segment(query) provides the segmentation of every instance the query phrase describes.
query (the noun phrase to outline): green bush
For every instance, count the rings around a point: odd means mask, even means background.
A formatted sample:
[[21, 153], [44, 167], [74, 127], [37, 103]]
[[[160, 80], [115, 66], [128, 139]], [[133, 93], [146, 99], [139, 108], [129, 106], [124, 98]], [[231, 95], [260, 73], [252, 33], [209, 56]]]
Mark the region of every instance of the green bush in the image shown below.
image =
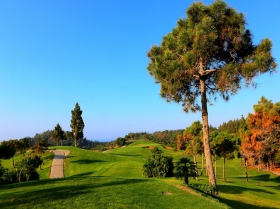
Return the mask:
[[143, 166], [142, 172], [143, 170], [143, 175], [147, 177], [165, 177], [172, 176], [173, 174], [173, 167], [174, 169], [173, 163], [173, 159], [172, 157], [163, 155], [163, 151], [158, 149], [159, 148], [155, 147], [151, 150], [151, 155]]
[[194, 189], [203, 193], [212, 195], [214, 190], [212, 186], [211, 188], [211, 185], [205, 184], [189, 184], [188, 186]]

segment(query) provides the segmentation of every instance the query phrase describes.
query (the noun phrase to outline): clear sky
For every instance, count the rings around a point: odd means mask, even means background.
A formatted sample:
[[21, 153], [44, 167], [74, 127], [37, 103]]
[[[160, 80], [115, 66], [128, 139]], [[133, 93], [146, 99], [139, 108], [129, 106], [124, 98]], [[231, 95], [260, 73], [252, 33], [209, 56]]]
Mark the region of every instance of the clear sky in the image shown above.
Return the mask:
[[[147, 54], [152, 45], [160, 44], [163, 37], [175, 27], [178, 19], [186, 17], [185, 11], [194, 0], [175, 0], [171, 1], [153, 0], [54, 0], [42, 1], [0, 0], [0, 140], [22, 138], [53, 129], [58, 122], [65, 131], [70, 130], [71, 111], [77, 101], [83, 111], [83, 117], [85, 125], [84, 134], [86, 138], [94, 140], [113, 140], [120, 136], [124, 136], [129, 132], [149, 132], [179, 129], [183, 129], [195, 120], [200, 120], [201, 112], [185, 114], [180, 104], [171, 103], [167, 104], [159, 95], [159, 86], [147, 72], [147, 65], [149, 61]], [[211, 125], [217, 126], [226, 121], [244, 116], [253, 111], [253, 107], [263, 95], [274, 102], [280, 101], [279, 85], [280, 77], [278, 73], [271, 75], [263, 75], [256, 80], [259, 84], [257, 89], [246, 88], [240, 91], [226, 103], [220, 97], [209, 109], [209, 121]], [[247, 26], [254, 35], [254, 43], [258, 44], [262, 38], [270, 38], [273, 43], [273, 55], [280, 65], [280, 0], [259, 1], [253, 0], [240, 1], [228, 0], [228, 4], [246, 15]], [[213, 1], [202, 1], [207, 5]]]

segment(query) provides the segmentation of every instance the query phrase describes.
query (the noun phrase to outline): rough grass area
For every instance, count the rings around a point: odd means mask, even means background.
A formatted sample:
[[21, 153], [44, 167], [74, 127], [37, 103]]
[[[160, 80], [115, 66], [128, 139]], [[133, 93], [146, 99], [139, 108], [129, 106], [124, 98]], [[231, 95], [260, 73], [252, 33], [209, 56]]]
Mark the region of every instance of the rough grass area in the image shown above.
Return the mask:
[[[69, 149], [70, 153], [65, 162], [65, 179], [49, 179], [41, 178], [43, 180], [10, 185], [1, 185], [0, 190], [0, 208], [99, 208], [158, 208], [162, 209], [167, 208], [213, 208], [217, 209], [222, 208], [259, 208], [268, 209], [279, 208], [280, 202], [280, 178], [268, 172], [258, 172], [253, 169], [249, 169], [249, 184], [245, 184], [245, 174], [239, 159], [227, 161], [226, 168], [227, 182], [222, 182], [222, 161], [218, 161], [218, 181], [219, 197], [216, 199], [206, 196], [183, 185], [182, 180], [171, 178], [160, 179], [160, 178], [149, 179], [142, 176], [142, 165], [150, 154], [150, 150], [146, 149], [147, 146], [156, 146], [163, 150], [166, 155], [172, 156], [175, 161], [183, 156], [183, 151], [173, 151], [155, 143], [144, 141], [136, 141], [125, 147], [110, 150], [105, 153], [97, 152], [71, 147], [56, 147], [59, 149]], [[208, 184], [208, 179], [205, 175], [205, 170], [204, 175], [200, 177], [198, 182], [190, 178], [190, 184]], [[200, 161], [198, 157], [199, 162], [198, 165], [200, 171]]]

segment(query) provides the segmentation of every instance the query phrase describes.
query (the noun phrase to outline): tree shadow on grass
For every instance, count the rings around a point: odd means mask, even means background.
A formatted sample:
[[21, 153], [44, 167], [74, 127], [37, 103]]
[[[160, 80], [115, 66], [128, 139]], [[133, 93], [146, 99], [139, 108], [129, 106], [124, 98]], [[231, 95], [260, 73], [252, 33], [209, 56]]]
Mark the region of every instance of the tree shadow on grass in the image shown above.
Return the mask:
[[49, 156], [45, 156], [41, 159], [46, 160], [52, 160], [54, 157], [54, 155], [47, 155]]
[[108, 153], [111, 155], [123, 156], [127, 156], [125, 157], [129, 156], [134, 157], [141, 156], [143, 155], [135, 154], [120, 154], [112, 153]]
[[218, 185], [217, 188], [218, 186], [218, 191], [221, 191], [222, 193], [231, 194], [241, 194], [245, 192], [246, 191], [260, 192], [270, 194], [275, 194], [275, 193], [265, 190], [266, 189], [252, 188], [244, 187], [232, 185]]
[[276, 209], [278, 208], [272, 207], [266, 207], [258, 206], [242, 202], [237, 201], [235, 200], [231, 200], [223, 198], [219, 198], [221, 197], [218, 198], [220, 202], [224, 203], [229, 206], [233, 208], [240, 209], [247, 209], [251, 208], [258, 209]]
[[[271, 174], [263, 174], [261, 175], [253, 176], [249, 176], [249, 182], [250, 184], [250, 180], [262, 182], [275, 182], [280, 184], [280, 176], [275, 177], [271, 177]], [[244, 179], [244, 182], [246, 182], [246, 177], [234, 177], [240, 179]]]
[[71, 161], [71, 163], [85, 164], [89, 164], [101, 162], [106, 162], [108, 161], [99, 160], [95, 160], [83, 159], [85, 160], [81, 160]]
[[[78, 180], [66, 182], [58, 182], [58, 184], [51, 185], [43, 187], [37, 187], [30, 189], [21, 189], [20, 191], [10, 192], [5, 193], [1, 195], [0, 204], [0, 208], [4, 208], [8, 207], [11, 208], [15, 208], [19, 205], [24, 206], [31, 208], [35, 208], [35, 207], [40, 205], [42, 208], [42, 204], [47, 204], [48, 202], [52, 202], [67, 199], [76, 198], [81, 195], [94, 192], [97, 188], [104, 187], [108, 187], [127, 184], [134, 184], [143, 182], [148, 180], [142, 179], [112, 179], [96, 177], [92, 177], [88, 178], [82, 178]], [[60, 185], [59, 183], [62, 183], [66, 185]]]
[[95, 172], [85, 172], [87, 173], [83, 173], [74, 175], [67, 177], [67, 179], [76, 178], [81, 178], [89, 176], [90, 176]]
[[263, 181], [267, 182], [271, 181], [275, 182], [280, 183], [280, 176], [275, 177], [273, 178], [272, 176], [272, 179], [270, 174], [261, 174], [263, 175], [253, 176], [250, 178], [253, 180], [259, 181]]

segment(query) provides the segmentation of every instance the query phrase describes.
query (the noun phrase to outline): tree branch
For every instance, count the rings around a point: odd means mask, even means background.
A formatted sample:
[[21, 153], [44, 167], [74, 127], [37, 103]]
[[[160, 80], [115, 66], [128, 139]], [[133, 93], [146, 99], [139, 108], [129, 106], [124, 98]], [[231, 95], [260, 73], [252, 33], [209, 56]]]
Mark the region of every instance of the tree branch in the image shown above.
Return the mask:
[[203, 76], [205, 76], [214, 72], [218, 71], [220, 69], [210, 69], [212, 70], [207, 70], [203, 72]]

